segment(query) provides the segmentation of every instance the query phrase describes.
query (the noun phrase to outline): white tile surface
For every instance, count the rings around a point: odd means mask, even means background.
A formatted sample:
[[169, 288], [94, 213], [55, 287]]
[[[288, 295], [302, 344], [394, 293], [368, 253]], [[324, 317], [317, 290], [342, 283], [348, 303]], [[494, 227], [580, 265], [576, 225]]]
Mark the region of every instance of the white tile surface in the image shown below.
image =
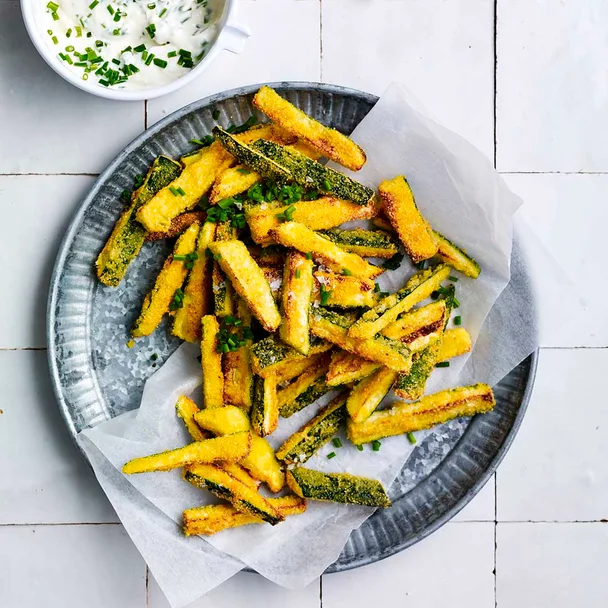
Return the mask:
[[497, 580], [497, 607], [502, 608], [570, 608], [574, 606], [588, 608], [604, 608], [608, 603], [608, 589], [605, 578], [606, 564], [608, 560], [608, 526], [604, 524], [513, 524], [498, 525]]
[[493, 5], [493, 0], [415, 0], [407, 2], [332, 0], [322, 3], [323, 58], [322, 73], [324, 82], [347, 85], [380, 95], [392, 81], [402, 82], [415, 94], [437, 120], [468, 139], [492, 159], [493, 155]]
[[0, 385], [2, 389], [0, 400], [0, 463], [0, 523], [117, 522], [114, 512], [92, 473], [72, 443], [59, 413], [49, 378], [46, 355], [44, 351], [0, 351]]
[[531, 256], [530, 265], [538, 298], [542, 346], [608, 346], [608, 322], [603, 301], [608, 297], [608, 285], [597, 277], [604, 275], [603, 254], [598, 255], [600, 244], [605, 241], [605, 227], [608, 222], [608, 208], [605, 203], [608, 175], [508, 175], [504, 176], [510, 187], [525, 200], [522, 215], [539, 238], [553, 262], [549, 264], [539, 256]]
[[115, 525], [97, 526], [38, 526], [0, 527], [0, 607], [9, 608], [145, 608], [145, 564], [121, 526]]
[[495, 479], [493, 475], [473, 499], [454, 517], [452, 521], [457, 522], [486, 521], [494, 521], [495, 515]]
[[497, 67], [497, 118], [498, 132], [497, 167], [504, 171], [608, 171], [608, 149], [603, 135], [608, 125], [608, 75], [605, 68], [608, 58], [608, 47], [605, 36], [605, 25], [608, 21], [608, 4], [603, 0], [587, 0], [583, 2], [535, 0], [500, 0], [498, 4], [497, 39], [498, 60]]
[[[245, 573], [240, 573], [215, 589], [199, 600], [190, 604], [185, 608], [238, 608], [245, 605], [249, 608], [320, 608], [320, 586], [319, 581], [312, 583], [304, 589], [298, 590], [290, 590], [277, 586], [257, 574]], [[148, 608], [169, 608], [169, 604], [152, 575], [150, 575], [148, 593]]]
[[454, 523], [446, 525], [422, 542], [396, 555], [366, 567], [323, 577], [323, 608], [333, 608], [393, 605], [398, 606], [423, 606], [427, 608], [443, 608], [448, 605], [458, 608], [488, 608], [494, 605], [494, 579], [493, 574], [494, 534], [493, 523]]
[[56, 75], [40, 57], [27, 36], [18, 2], [0, 2], [0, 138], [0, 173], [99, 173], [123, 147], [143, 130], [144, 110], [143, 102], [121, 103], [100, 99], [77, 89]]
[[285, 80], [301, 80], [316, 81], [320, 79], [319, 3], [278, 0], [243, 0], [239, 6], [239, 19], [251, 28], [252, 33], [244, 53], [240, 56], [224, 51], [197, 81], [171, 95], [148, 102], [148, 121], [150, 125], [172, 112], [187, 104], [212, 94], [248, 84]]
[[43, 347], [46, 342], [45, 336], [47, 292], [54, 261], [61, 241], [70, 221], [80, 202], [94, 181], [90, 176], [0, 176], [0, 207], [10, 220], [0, 223], [0, 317], [0, 348]]
[[590, 520], [608, 518], [608, 414], [603, 394], [605, 389], [605, 374], [608, 367], [608, 350], [585, 349], [571, 350], [542, 350], [533, 395], [520, 432], [513, 446], [498, 471], [498, 520]]

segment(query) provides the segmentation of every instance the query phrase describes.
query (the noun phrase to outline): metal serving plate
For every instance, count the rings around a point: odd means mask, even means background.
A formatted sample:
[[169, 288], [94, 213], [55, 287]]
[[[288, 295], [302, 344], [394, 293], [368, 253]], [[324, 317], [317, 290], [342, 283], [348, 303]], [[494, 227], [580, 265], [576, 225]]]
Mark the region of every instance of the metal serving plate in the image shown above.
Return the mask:
[[[125, 348], [129, 329], [138, 313], [143, 296], [148, 291], [169, 248], [164, 242], [147, 243], [118, 289], [104, 288], [94, 277], [93, 264], [122, 209], [119, 193], [132, 187], [135, 175], [144, 174], [155, 157], [161, 153], [177, 158], [193, 149], [189, 141], [209, 133], [216, 122], [212, 117], [212, 109], [220, 111], [219, 124], [241, 124], [252, 114], [264, 118], [250, 103], [258, 85], [216, 94], [183, 108], [154, 125], [123, 150], [98, 179], [73, 220], [59, 252], [50, 288], [47, 318], [49, 364], [60, 409], [73, 439], [82, 430], [138, 407], [145, 380], [156, 370], [150, 355], [158, 354], [157, 366], [161, 365], [180, 343], [166, 331], [166, 322], [150, 337], [138, 340], [132, 349]], [[354, 531], [338, 560], [327, 571], [334, 572], [364, 565], [394, 554], [427, 536], [456, 514], [480, 490], [507, 451], [520, 424], [533, 386], [537, 355], [532, 354], [495, 387], [497, 405], [493, 412], [480, 417], [452, 421], [419, 445], [390, 490], [393, 508], [380, 510]], [[307, 82], [270, 84], [309, 115], [349, 134], [377, 102], [376, 96], [336, 86]]]

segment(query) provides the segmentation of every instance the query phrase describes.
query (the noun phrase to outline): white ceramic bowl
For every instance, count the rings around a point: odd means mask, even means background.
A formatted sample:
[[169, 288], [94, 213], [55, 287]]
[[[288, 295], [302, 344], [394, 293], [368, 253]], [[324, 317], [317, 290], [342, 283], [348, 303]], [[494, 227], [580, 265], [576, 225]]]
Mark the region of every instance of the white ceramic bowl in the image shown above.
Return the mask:
[[226, 50], [239, 54], [244, 50], [245, 44], [250, 35], [250, 31], [248, 27], [241, 24], [237, 21], [237, 0], [223, 0], [222, 14], [217, 21], [217, 31], [214, 39], [205, 57], [191, 70], [183, 76], [167, 84], [150, 88], [130, 91], [103, 87], [92, 79], [82, 80], [79, 74], [74, 72], [58, 57], [56, 52], [48, 45], [43, 35], [44, 29], [37, 19], [37, 13], [40, 7], [46, 6], [46, 0], [21, 0], [22, 13], [29, 36], [40, 55], [52, 69], [67, 81], [77, 87], [94, 95], [114, 100], [133, 101], [155, 98], [172, 92], [191, 82], [199, 76], [217, 56], [221, 51]]

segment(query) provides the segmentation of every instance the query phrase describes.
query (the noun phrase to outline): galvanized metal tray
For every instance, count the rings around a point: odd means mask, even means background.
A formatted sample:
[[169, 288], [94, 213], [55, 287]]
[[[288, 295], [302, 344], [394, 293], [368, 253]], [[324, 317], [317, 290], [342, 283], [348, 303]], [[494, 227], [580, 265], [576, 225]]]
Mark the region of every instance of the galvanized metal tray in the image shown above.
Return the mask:
[[[141, 302], [169, 250], [164, 242], [147, 243], [118, 289], [109, 289], [96, 282], [92, 266], [122, 208], [120, 192], [131, 187], [136, 174], [144, 174], [155, 157], [162, 153], [177, 158], [194, 148], [188, 141], [209, 133], [215, 124], [240, 124], [253, 114], [263, 119], [250, 102], [259, 85], [223, 92], [192, 104], [161, 120], [126, 147], [100, 176], [73, 219], [57, 257], [50, 288], [47, 317], [48, 353], [53, 385], [63, 417], [73, 439], [82, 430], [138, 407], [145, 381], [180, 344], [163, 326], [150, 337], [139, 340], [132, 349], [124, 347]], [[424, 538], [454, 516], [485, 484], [508, 449], [522, 419], [533, 385], [537, 357], [536, 353], [527, 358], [495, 387], [497, 405], [494, 411], [482, 417], [451, 421], [440, 439], [432, 433], [416, 450], [391, 488], [392, 508], [378, 511], [353, 533], [339, 558], [327, 571], [334, 572], [368, 564], [393, 554]], [[304, 82], [300, 83], [274, 83], [270, 85], [310, 115], [349, 134], [377, 102], [376, 96], [332, 85]], [[221, 112], [217, 122], [212, 116], [212, 109]], [[158, 353], [158, 361], [151, 363], [151, 353]]]

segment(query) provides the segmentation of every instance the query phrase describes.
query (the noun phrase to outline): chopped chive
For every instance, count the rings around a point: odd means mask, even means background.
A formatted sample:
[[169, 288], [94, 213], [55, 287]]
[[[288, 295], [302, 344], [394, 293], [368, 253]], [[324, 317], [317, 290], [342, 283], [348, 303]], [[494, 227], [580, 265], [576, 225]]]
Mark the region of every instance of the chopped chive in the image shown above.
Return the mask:
[[300, 269], [296, 269], [295, 276], [296, 279], [299, 279], [301, 277], [301, 273]]
[[243, 168], [239, 168], [238, 167], [237, 172], [244, 175], [247, 175], [251, 173], [252, 172], [247, 169]]
[[331, 294], [331, 290], [326, 290], [324, 286], [322, 284], [321, 289], [321, 293], [320, 291], [321, 298], [320, 302], [322, 306], [326, 306], [329, 301], [330, 296]]
[[187, 193], [180, 187], [179, 188], [178, 186], [177, 191], [181, 196], [183, 196]]
[[448, 361], [442, 361], [444, 362], [440, 362], [435, 365], [436, 368], [446, 368], [450, 366], [450, 362]]
[[352, 276], [352, 272], [348, 269], [344, 268], [342, 270], [342, 274], [345, 276]]
[[121, 18], [122, 15], [121, 14], [119, 10], [114, 14], [113, 20], [114, 22], [118, 22]]
[[67, 38], [71, 37], [72, 32], [72, 28], [68, 28], [68, 30], [66, 32], [66, 36]]
[[146, 48], [145, 44], [142, 43], [133, 49], [135, 53], [136, 52], [142, 52], [146, 50]]
[[382, 265], [383, 268], [391, 270], [396, 270], [400, 266], [404, 256], [403, 254], [397, 253], [389, 259], [385, 261]]
[[161, 12], [159, 16], [159, 18], [162, 18], [166, 13], [168, 9], [165, 7]]
[[76, 36], [77, 37], [82, 37], [82, 27], [80, 26], [75, 26]]
[[114, 15], [115, 11], [113, 7], [110, 5], [108, 5], [107, 8], [108, 12], [112, 15]]
[[372, 450], [376, 452], [380, 450], [381, 444], [381, 442], [377, 440], [374, 440], [372, 443]]
[[331, 191], [332, 187], [332, 185], [330, 181], [326, 178], [323, 182], [323, 187], [325, 191]]
[[100, 47], [104, 46], [104, 43], [102, 41], [98, 40], [95, 42], [95, 46], [99, 48]]
[[218, 119], [220, 115], [220, 111], [216, 109], [213, 109], [212, 112], [212, 117], [215, 121], [216, 120]]
[[114, 58], [113, 57], [112, 62], [116, 65], [120, 65], [121, 63], [118, 59]]
[[451, 275], [449, 277], [448, 275], [448, 280], [454, 282], [458, 282], [459, 278]]
[[120, 29], [118, 28], [113, 30], [113, 35], [117, 36], [120, 35]]
[[144, 61], [145, 62], [149, 54], [147, 50], [144, 50], [142, 53], [142, 61]]
[[89, 5], [89, 9], [93, 10], [99, 3], [99, 0], [93, 0], [93, 2]]
[[312, 260], [312, 254], [310, 252], [306, 252], [305, 257], [306, 255], [306, 259], [311, 260]]
[[47, 30], [48, 35], [51, 36], [53, 35], [53, 31], [49, 29], [50, 30]]
[[52, 18], [54, 21], [58, 21], [60, 18], [57, 12], [52, 12], [51, 14]]
[[179, 194], [178, 190], [174, 187], [173, 186], [169, 186], [169, 190], [173, 195], [177, 197]]
[[375, 292], [377, 293], [381, 291], [380, 285], [377, 283], [375, 283], [374, 289], [374, 293]]
[[69, 45], [65, 47], [66, 52], [73, 52], [75, 49], [76, 48], [72, 45]]
[[179, 261], [187, 261], [188, 259], [187, 255], [185, 255], [175, 254], [173, 257], [174, 260]]
[[53, 36], [52, 39], [53, 42], [56, 46], [58, 43], [58, 38], [55, 36]]
[[152, 62], [155, 56], [152, 52], [151, 55], [150, 53], [145, 61], [145, 63], [147, 66], [151, 65]]
[[59, 10], [59, 5], [54, 2], [50, 1], [49, 1], [47, 5], [47, 8], [50, 9], [51, 12], [57, 12], [58, 8]]
[[131, 73], [137, 73], [140, 71], [138, 67], [132, 64], [129, 64], [129, 66]]
[[327, 459], [331, 459], [335, 457], [336, 455], [336, 453], [334, 452], [332, 452], [327, 455]]
[[341, 448], [342, 447], [342, 443], [340, 439], [337, 437], [333, 439], [332, 440], [333, 445], [337, 448]]
[[176, 51], [173, 51], [169, 52], [167, 56], [170, 58], [176, 57], [177, 56], [177, 52]]
[[361, 451], [365, 450], [364, 449], [363, 445], [357, 445], [356, 448], [357, 446], [357, 450]]
[[163, 69], [167, 67], [167, 61], [159, 58], [154, 58], [153, 62], [154, 62], [155, 65]]
[[191, 51], [185, 50], [186, 49], [181, 49], [178, 51], [180, 56], [185, 57], [191, 57]]
[[150, 4], [148, 4], [147, 7], [149, 10], [154, 10], [156, 8], [156, 4], [152, 3]]
[[123, 202], [128, 203], [130, 202], [131, 198], [131, 193], [129, 190], [125, 189], [121, 192], [120, 198]]
[[407, 438], [410, 443], [411, 444], [413, 445], [417, 443], [416, 439], [413, 433], [412, 432], [408, 432], [407, 434]]
[[454, 317], [454, 324], [458, 326], [460, 326], [462, 322], [462, 319], [460, 315]]
[[156, 27], [154, 24], [149, 24], [145, 29], [151, 38], [153, 38], [155, 37]]
[[150, 357], [150, 358], [152, 361], [156, 361], [158, 359], [158, 355], [157, 353], [153, 353]]
[[86, 81], [87, 79], [88, 81], [89, 74], [85, 72], [82, 76], [82, 79]]

